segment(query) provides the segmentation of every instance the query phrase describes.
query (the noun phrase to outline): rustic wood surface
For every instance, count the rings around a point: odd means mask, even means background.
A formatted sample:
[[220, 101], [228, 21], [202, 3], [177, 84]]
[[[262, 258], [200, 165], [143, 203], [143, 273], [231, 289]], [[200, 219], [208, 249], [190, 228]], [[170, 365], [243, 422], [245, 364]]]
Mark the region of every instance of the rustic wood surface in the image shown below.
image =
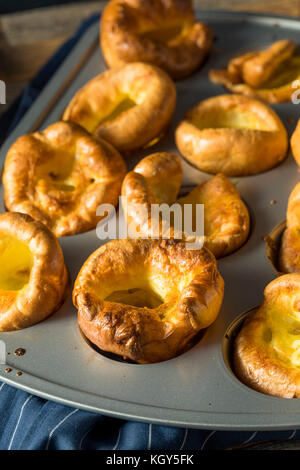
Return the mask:
[[[99, 12], [107, 2], [103, 1], [86, 1], [84, 2], [50, 7], [4, 15], [0, 19], [0, 57], [1, 63], [0, 78], [6, 82], [7, 88], [7, 104], [0, 107], [0, 113], [6, 109], [40, 68], [63, 42], [74, 33], [82, 21], [93, 13]], [[300, 0], [267, 0], [263, 1], [253, 0], [194, 0], [195, 7], [205, 9], [224, 9], [236, 11], [248, 11], [300, 17]]]

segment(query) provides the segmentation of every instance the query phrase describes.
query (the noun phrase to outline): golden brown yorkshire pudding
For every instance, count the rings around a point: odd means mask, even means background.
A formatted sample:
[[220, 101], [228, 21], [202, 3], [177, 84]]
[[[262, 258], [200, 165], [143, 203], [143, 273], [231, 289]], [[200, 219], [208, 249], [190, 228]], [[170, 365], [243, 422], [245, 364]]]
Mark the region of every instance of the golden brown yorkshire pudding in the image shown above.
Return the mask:
[[[166, 153], [157, 153], [149, 156], [140, 161], [133, 171], [129, 172], [124, 179], [122, 187], [122, 203], [127, 223], [130, 228], [132, 225], [140, 227], [140, 237], [151, 237], [153, 223], [151, 209], [151, 204], [166, 204], [170, 206], [176, 202], [181, 205], [183, 215], [186, 203], [192, 205], [193, 232], [195, 233], [196, 216], [195, 211], [196, 204], [204, 204], [204, 245], [211, 250], [216, 257], [221, 257], [238, 249], [246, 240], [249, 234], [250, 222], [249, 214], [247, 209], [234, 185], [224, 175], [220, 174], [197, 186], [188, 194], [181, 198], [177, 199], [182, 180], [182, 169], [180, 159], [176, 154]], [[169, 220], [164, 226], [162, 220], [159, 234], [162, 236], [175, 235]], [[183, 233], [183, 238], [192, 241], [191, 234]], [[145, 207], [146, 211], [139, 211], [140, 207]]]
[[296, 44], [289, 40], [282, 40], [274, 43], [268, 49], [258, 52], [251, 52], [233, 59], [228, 64], [227, 69], [213, 70], [210, 73], [210, 79], [215, 83], [221, 83], [230, 91], [250, 97], [257, 98], [270, 103], [276, 103], [290, 101], [294, 92], [293, 85], [294, 80], [300, 79], [300, 56]]
[[235, 341], [234, 350], [234, 358], [235, 372], [242, 382], [260, 392], [285, 398], [300, 398], [300, 273], [282, 275], [271, 282], [265, 289], [265, 300], [259, 309], [246, 320]]
[[295, 130], [291, 138], [291, 149], [294, 157], [298, 165], [300, 166], [300, 119], [299, 119]]
[[34, 220], [29, 215], [11, 212], [0, 214], [0, 331], [10, 331], [25, 328], [43, 320], [60, 307], [64, 300], [66, 288], [68, 283], [68, 276], [61, 247], [53, 233], [42, 224]]
[[144, 63], [132, 63], [123, 67], [106, 71], [90, 81], [80, 90], [76, 94], [64, 112], [63, 119], [76, 122], [86, 129], [95, 136], [103, 138], [112, 144], [121, 151], [130, 151], [153, 144], [160, 138], [165, 131], [172, 117], [175, 108], [176, 98], [176, 92], [175, 85], [165, 72], [158, 68]]
[[107, 63], [110, 67], [120, 66], [130, 62], [142, 61], [156, 65], [167, 71], [172, 78], [179, 79], [188, 76], [202, 64], [211, 47], [213, 39], [213, 31], [204, 23], [196, 22], [191, 0], [111, 0], [104, 10], [101, 19], [100, 31], [102, 52]]
[[279, 117], [270, 107], [259, 101], [238, 95], [220, 95], [203, 101], [187, 112], [184, 119], [178, 126], [176, 130], [176, 142], [179, 150], [185, 158], [201, 170], [214, 174], [221, 172], [230, 176], [242, 176], [256, 174], [268, 170], [276, 165], [285, 158], [288, 145], [287, 133]]
[[152, 363], [170, 359], [181, 353], [186, 347], [189, 341], [201, 330], [209, 326], [217, 317], [223, 298], [224, 282], [217, 269], [215, 257], [207, 250], [187, 250], [184, 242], [171, 240], [140, 240], [123, 239], [111, 241], [94, 252], [83, 265], [75, 283], [73, 294], [74, 305], [78, 308], [78, 320], [80, 328], [89, 340], [103, 350], [114, 353], [141, 363]]
[[300, 272], [300, 183], [298, 183], [293, 190], [290, 195], [288, 203], [287, 215], [287, 219], [286, 223], [287, 227], [283, 234], [279, 255], [279, 266], [281, 271], [289, 273]]
[[94, 138], [78, 125], [65, 122], [58, 122], [51, 125], [42, 132], [38, 132], [20, 137], [11, 147], [6, 158], [3, 177], [5, 200], [6, 207], [10, 210], [29, 214], [37, 220], [41, 221], [58, 236], [70, 235], [86, 231], [95, 227], [101, 218], [96, 216], [96, 210], [99, 205], [104, 203], [117, 204], [123, 178], [126, 172], [125, 164], [120, 154], [110, 144], [103, 140]]

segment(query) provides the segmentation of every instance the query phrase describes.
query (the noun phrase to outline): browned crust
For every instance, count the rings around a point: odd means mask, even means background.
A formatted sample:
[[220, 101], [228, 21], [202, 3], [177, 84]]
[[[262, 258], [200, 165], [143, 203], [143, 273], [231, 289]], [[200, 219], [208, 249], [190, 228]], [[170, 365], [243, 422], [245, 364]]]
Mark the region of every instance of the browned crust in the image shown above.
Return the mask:
[[[57, 310], [65, 298], [65, 294], [68, 283], [68, 275], [61, 248], [54, 234], [42, 224], [32, 219], [29, 215], [11, 212], [0, 214], [0, 234], [14, 237], [28, 245], [29, 248], [33, 255], [33, 266], [31, 270], [29, 281], [18, 293], [13, 304], [8, 304], [8, 308], [4, 311], [0, 312], [0, 331], [8, 331], [25, 328], [43, 320], [52, 313]], [[5, 291], [1, 291], [0, 295], [5, 295]], [[1, 302], [2, 305], [6, 302]]]
[[300, 225], [299, 228], [287, 229], [283, 233], [281, 245], [279, 253], [279, 265], [281, 272], [290, 273], [296, 272], [300, 272]]
[[[187, 195], [177, 200], [178, 195], [182, 180], [182, 169], [180, 159], [176, 154], [166, 153], [154, 153], [141, 160], [134, 170], [127, 174], [122, 185], [122, 203], [127, 223], [129, 227], [133, 225], [140, 227], [140, 237], [151, 237], [151, 204], [166, 204], [171, 205], [177, 202], [181, 204], [204, 204], [205, 238], [205, 246], [210, 249], [217, 258], [224, 256], [238, 249], [247, 239], [250, 228], [250, 217], [247, 209], [234, 185], [224, 175], [220, 174], [197, 186]], [[175, 236], [171, 227], [160, 225], [160, 235], [166, 237], [170, 235]], [[145, 212], [139, 212], [138, 207], [145, 207]], [[187, 233], [183, 238], [192, 241]]]
[[[211, 82], [223, 84], [229, 91], [254, 98], [258, 98], [269, 103], [275, 103], [291, 101], [291, 97], [294, 91], [293, 86], [293, 81], [300, 77], [300, 57], [297, 51], [297, 45], [289, 40], [282, 40], [274, 43], [267, 49], [262, 51], [246, 53], [229, 61], [226, 69], [211, 70], [209, 75]], [[276, 79], [284, 72], [299, 65], [299, 76], [286, 83], [282, 84], [276, 83]]]
[[[184, 78], [200, 67], [209, 51], [213, 41], [213, 32], [210, 27], [203, 23], [196, 22], [191, 0], [140, 0], [111, 0], [102, 13], [100, 27], [101, 47], [105, 60], [110, 67], [120, 66], [130, 62], [142, 61], [156, 65], [167, 71], [172, 78], [177, 79]], [[181, 25], [185, 30], [183, 34], [166, 43], [144, 35], [142, 33], [149, 30], [171, 27], [175, 25]]]
[[[186, 159], [203, 171], [215, 174], [219, 172], [229, 176], [242, 176], [256, 174], [271, 169], [286, 157], [288, 142], [287, 133], [279, 117], [270, 107], [259, 101], [238, 95], [220, 95], [203, 101], [187, 112], [184, 119], [177, 127], [175, 136], [178, 149]], [[246, 117], [250, 113], [257, 116], [258, 129], [226, 127], [219, 127], [215, 128], [207, 127], [200, 129], [193, 123], [198, 119], [209, 118], [214, 112], [216, 116], [224, 116], [233, 110], [238, 114]], [[260, 130], [260, 122], [266, 127]]]
[[299, 119], [296, 127], [291, 138], [291, 147], [292, 153], [298, 165], [300, 166], [300, 119]]
[[287, 273], [300, 272], [300, 182], [294, 188], [290, 195], [288, 203], [287, 214], [286, 229], [283, 234], [279, 255], [279, 265], [281, 270]]
[[[150, 144], [153, 139], [158, 138], [164, 133], [172, 118], [176, 102], [176, 89], [174, 83], [164, 71], [151, 65], [138, 62], [114, 69], [108, 70], [94, 78], [76, 93], [64, 112], [63, 119], [72, 121], [79, 124], [97, 137], [104, 138], [122, 152], [127, 152], [138, 149]], [[107, 102], [117, 100], [120, 94], [125, 97], [129, 96], [137, 100], [136, 105], [124, 111], [111, 120], [105, 121], [99, 120], [99, 116], [107, 106]]]
[[[76, 280], [73, 295], [73, 301], [78, 310], [78, 321], [80, 327], [89, 340], [104, 350], [112, 352], [141, 363], [151, 363], [170, 359], [179, 354], [198, 331], [209, 326], [216, 318], [223, 299], [224, 282], [217, 269], [214, 256], [207, 250], [186, 250], [184, 241], [127, 239], [111, 241], [94, 252], [83, 265]], [[120, 288], [124, 283], [130, 285], [131, 280], [137, 284], [144, 278], [145, 282], [151, 282], [157, 275], [161, 277], [165, 289], [163, 303], [154, 309], [134, 307], [105, 300], [109, 293]], [[157, 288], [162, 289], [161, 283]]]
[[272, 315], [272, 311], [266, 314], [266, 308], [268, 304], [272, 306], [276, 312], [280, 311], [282, 316], [289, 315], [295, 311], [295, 319], [299, 319], [299, 312], [295, 298], [300, 288], [300, 273], [283, 275], [271, 282], [265, 289], [265, 301], [255, 314], [250, 316], [246, 321], [236, 339], [234, 347], [234, 363], [235, 371], [240, 380], [250, 387], [260, 392], [284, 398], [300, 398], [300, 370], [292, 364], [283, 359], [274, 349], [271, 343], [265, 340], [265, 330], [267, 327], [271, 333], [274, 326], [271, 321], [268, 321], [268, 315]]
[[[87, 231], [95, 227], [101, 218], [96, 215], [97, 207], [101, 204], [107, 203], [115, 206], [118, 202], [122, 181], [126, 171], [126, 167], [120, 153], [104, 140], [97, 140], [76, 124], [67, 122], [58, 122], [51, 125], [42, 132], [38, 132], [20, 137], [9, 150], [5, 162], [3, 178], [5, 202], [7, 208], [11, 211], [26, 213], [42, 222], [58, 236], [70, 235]], [[54, 170], [60, 173], [69, 162], [74, 159], [68, 180], [74, 190], [66, 191], [63, 186], [58, 186], [49, 173]]]

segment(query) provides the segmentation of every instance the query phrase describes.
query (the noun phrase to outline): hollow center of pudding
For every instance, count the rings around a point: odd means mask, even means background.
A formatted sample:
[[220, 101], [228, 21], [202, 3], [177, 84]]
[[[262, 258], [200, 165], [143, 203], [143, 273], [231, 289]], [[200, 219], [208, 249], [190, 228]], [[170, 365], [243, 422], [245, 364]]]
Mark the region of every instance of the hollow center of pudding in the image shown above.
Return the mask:
[[155, 266], [152, 262], [148, 264], [137, 255], [137, 259], [131, 261], [130, 268], [127, 264], [126, 271], [119, 272], [118, 263], [116, 263], [116, 268], [106, 279], [102, 279], [101, 284], [96, 283], [94, 287], [96, 295], [105, 301], [128, 305], [135, 307], [153, 309], [162, 308], [163, 304], [170, 303], [175, 304], [179, 292], [182, 288], [177, 278], [177, 270], [175, 275], [170, 274], [166, 275], [162, 266]]
[[144, 31], [139, 34], [139, 35], [143, 40], [143, 38], [151, 40], [155, 42], [159, 42], [167, 44], [167, 43], [176, 38], [182, 35], [184, 30], [183, 24], [177, 23], [179, 24], [176, 24], [164, 27], [162, 26], [159, 28], [151, 29]]
[[143, 308], [144, 307], [148, 308], [153, 309], [157, 307], [163, 303], [163, 301], [159, 295], [151, 289], [141, 288], [137, 287], [126, 290], [120, 290], [112, 292], [105, 300], [106, 301], [114, 302], [122, 304], [130, 305]]
[[197, 116], [194, 116], [191, 121], [194, 126], [201, 130], [211, 128], [215, 129], [220, 128], [247, 129], [251, 130], [270, 131], [270, 127], [266, 123], [259, 115], [253, 112], [249, 111], [246, 113], [236, 107], [229, 110], [212, 110], [209, 112], [202, 113]]
[[24, 243], [14, 237], [5, 235], [6, 236], [0, 236], [0, 289], [8, 291], [17, 291], [23, 288], [29, 281], [30, 274], [33, 264], [33, 255], [28, 246]]
[[59, 173], [59, 172], [50, 171], [49, 174], [49, 176], [52, 182], [54, 187], [65, 192], [71, 192], [75, 190], [75, 186], [74, 185], [67, 182], [68, 178], [63, 178]]
[[97, 125], [106, 123], [110, 121], [114, 120], [118, 117], [123, 113], [129, 110], [137, 105], [137, 104], [132, 97], [121, 94], [119, 97], [119, 99], [114, 102], [111, 102], [107, 107], [106, 113], [104, 115], [100, 116]]

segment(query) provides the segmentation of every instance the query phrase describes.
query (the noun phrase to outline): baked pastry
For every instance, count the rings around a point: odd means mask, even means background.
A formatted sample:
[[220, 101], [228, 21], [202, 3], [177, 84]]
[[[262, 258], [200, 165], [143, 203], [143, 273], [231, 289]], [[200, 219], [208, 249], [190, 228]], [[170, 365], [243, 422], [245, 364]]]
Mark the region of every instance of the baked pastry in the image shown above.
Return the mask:
[[111, 352], [141, 363], [152, 363], [170, 359], [181, 353], [186, 347], [188, 343], [200, 330], [208, 327], [217, 317], [223, 298], [224, 282], [217, 269], [215, 257], [207, 250], [187, 250], [183, 241], [163, 240], [122, 239], [111, 241], [94, 252], [83, 265], [76, 280], [73, 295], [73, 301], [78, 310], [78, 322], [81, 329], [88, 339], [102, 350]]
[[184, 120], [179, 124], [176, 130], [176, 143], [179, 150], [186, 159], [201, 170], [214, 174], [221, 172], [230, 176], [242, 176], [256, 174], [268, 170], [276, 165], [284, 159], [287, 152], [288, 142], [287, 133], [280, 119], [272, 109], [260, 101], [237, 95], [219, 95], [202, 101], [186, 113]]
[[263, 304], [244, 323], [234, 343], [234, 368], [239, 379], [250, 387], [260, 392], [284, 398], [300, 398], [300, 302], [300, 273], [282, 275], [274, 280], [265, 288]]
[[58, 236], [77, 234], [94, 228], [101, 217], [96, 217], [96, 210], [99, 205], [104, 203], [117, 204], [123, 178], [126, 172], [125, 164], [119, 152], [104, 140], [94, 138], [78, 125], [65, 122], [58, 122], [51, 125], [42, 132], [38, 132], [20, 137], [12, 146], [8, 152], [5, 163], [3, 178], [5, 203], [8, 210], [25, 213], [42, 222]]
[[204, 246], [210, 249], [216, 258], [220, 258], [235, 251], [245, 243], [248, 237], [250, 229], [250, 219], [248, 210], [241, 198], [234, 184], [224, 175], [220, 173], [194, 188], [187, 196], [180, 198], [177, 202], [183, 206], [186, 204], [192, 204], [194, 208], [196, 204], [204, 204]]
[[227, 69], [213, 70], [210, 73], [210, 79], [215, 83], [221, 83], [229, 90], [235, 93], [242, 94], [249, 97], [258, 98], [269, 103], [276, 103], [290, 101], [295, 90], [293, 88], [293, 82], [300, 78], [300, 57], [297, 45], [293, 42], [289, 40], [283, 40], [273, 43], [268, 49], [261, 51], [248, 53], [233, 59], [227, 64]]
[[290, 194], [287, 211], [286, 229], [283, 234], [279, 254], [279, 267], [282, 272], [291, 273], [296, 272], [300, 272], [300, 183], [298, 183]]
[[11, 212], [0, 214], [0, 331], [10, 331], [25, 328], [43, 320], [59, 308], [65, 299], [68, 282], [68, 276], [61, 247], [53, 233], [42, 224], [34, 220], [29, 215]]
[[191, 0], [143, 0], [111, 0], [103, 11], [101, 18], [100, 32], [102, 52], [107, 63], [110, 67], [120, 66], [130, 62], [141, 61], [156, 65], [167, 71], [172, 78], [179, 79], [188, 76], [202, 64], [211, 47], [213, 39], [213, 32], [210, 27], [205, 24], [196, 21]]
[[[166, 204], [170, 206], [176, 202], [182, 206], [182, 211], [184, 215], [184, 204], [192, 204], [193, 227], [196, 223], [196, 215], [195, 210], [196, 204], [204, 204], [204, 245], [211, 250], [216, 257], [222, 257], [238, 249], [246, 240], [249, 234], [250, 220], [248, 211], [235, 187], [223, 174], [219, 174], [194, 188], [190, 193], [183, 197], [177, 199], [182, 181], [182, 169], [180, 159], [176, 154], [168, 153], [155, 153], [141, 160], [134, 169], [126, 175], [122, 187], [122, 204], [129, 229], [133, 226], [135, 235], [146, 238], [151, 236], [153, 229], [158, 228], [152, 220], [151, 204]], [[192, 233], [182, 233], [178, 234], [170, 222], [161, 219], [158, 234], [166, 238], [170, 236], [177, 238], [183, 238], [188, 241], [193, 242]], [[186, 228], [183, 223], [181, 228]], [[196, 227], [192, 228], [194, 233]]]
[[127, 152], [153, 144], [163, 135], [173, 115], [176, 102], [176, 92], [175, 85], [165, 72], [154, 66], [142, 63], [132, 63], [119, 68], [106, 71], [93, 79], [77, 92], [67, 107], [63, 115], [63, 119], [73, 121], [81, 125], [96, 137], [104, 138], [122, 152]]
[[291, 147], [292, 153], [298, 165], [300, 166], [300, 119], [299, 119], [295, 130], [291, 138]]

